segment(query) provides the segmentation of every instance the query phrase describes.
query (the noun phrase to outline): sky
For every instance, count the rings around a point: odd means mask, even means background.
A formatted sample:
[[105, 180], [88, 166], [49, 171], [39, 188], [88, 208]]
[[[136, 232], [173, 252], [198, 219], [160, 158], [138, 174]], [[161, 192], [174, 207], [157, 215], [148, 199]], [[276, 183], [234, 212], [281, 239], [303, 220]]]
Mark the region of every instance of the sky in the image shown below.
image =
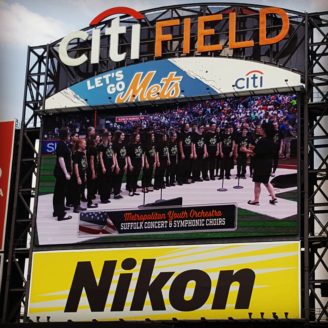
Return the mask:
[[[0, 0], [0, 100], [0, 120], [17, 119], [21, 121], [23, 102], [23, 93], [25, 81], [27, 47], [46, 44], [61, 38], [70, 32], [79, 30], [87, 26], [91, 20], [101, 12], [112, 7], [121, 6], [127, 6], [137, 10], [141, 10], [168, 5], [205, 2], [228, 3], [228, 1], [197, 0], [193, 1], [181, 0], [145, 0], [139, 1], [123, 0], [117, 1], [109, 0]], [[243, 3], [256, 4], [279, 7], [304, 12], [328, 11], [328, 0], [233, 0], [234, 3]]]

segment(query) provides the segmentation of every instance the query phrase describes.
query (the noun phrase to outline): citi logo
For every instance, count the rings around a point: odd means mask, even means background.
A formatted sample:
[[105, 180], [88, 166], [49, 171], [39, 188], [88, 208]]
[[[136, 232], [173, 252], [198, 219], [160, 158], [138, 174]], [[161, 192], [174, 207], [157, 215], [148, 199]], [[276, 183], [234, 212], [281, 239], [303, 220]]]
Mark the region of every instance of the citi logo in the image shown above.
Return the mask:
[[245, 77], [238, 78], [232, 86], [234, 88], [240, 90], [247, 89], [251, 89], [262, 88], [263, 86], [263, 72], [259, 70], [252, 70], [245, 74]]
[[[89, 58], [86, 53], [84, 53], [78, 57], [74, 57], [69, 56], [68, 51], [70, 47], [70, 42], [75, 39], [78, 39], [86, 41], [89, 37], [89, 33], [85, 31], [76, 31], [69, 34], [63, 38], [59, 45], [59, 56], [61, 61], [68, 66], [78, 66], [89, 60], [91, 64], [99, 64], [101, 45], [101, 28], [93, 28], [90, 38], [91, 38], [91, 49]], [[127, 32], [127, 27], [120, 24], [120, 17], [115, 17], [111, 22], [110, 27], [104, 27], [104, 35], [109, 37], [108, 55], [111, 60], [117, 62], [124, 60], [127, 54], [126, 52], [119, 52], [119, 37]], [[98, 15], [90, 22], [90, 26], [94, 27], [101, 23], [105, 19], [111, 16], [120, 14], [129, 15], [138, 21], [144, 18], [144, 15], [133, 9], [126, 7], [114, 7], [103, 12]], [[131, 36], [130, 59], [138, 59], [140, 51], [140, 34], [141, 26], [138, 22], [132, 25]]]

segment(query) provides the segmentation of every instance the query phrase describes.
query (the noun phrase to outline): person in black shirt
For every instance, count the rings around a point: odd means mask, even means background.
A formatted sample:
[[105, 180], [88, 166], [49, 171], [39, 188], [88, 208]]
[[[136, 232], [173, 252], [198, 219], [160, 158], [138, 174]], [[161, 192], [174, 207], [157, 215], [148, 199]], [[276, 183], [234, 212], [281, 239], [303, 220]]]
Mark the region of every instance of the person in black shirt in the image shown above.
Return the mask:
[[168, 186], [175, 186], [177, 170], [178, 158], [178, 151], [177, 134], [174, 130], [171, 134], [169, 144], [168, 142], [169, 160], [169, 165], [167, 169], [166, 180], [167, 187]]
[[190, 132], [190, 128], [189, 124], [185, 123], [183, 127], [183, 129], [179, 138], [179, 169], [178, 184], [180, 185], [184, 183], [189, 183], [189, 181], [191, 173], [191, 165], [192, 165], [191, 161], [193, 157], [192, 148], [192, 133]]
[[119, 199], [123, 198], [120, 193], [123, 177], [127, 170], [128, 163], [127, 162], [127, 151], [125, 143], [125, 135], [122, 131], [118, 130], [117, 130], [114, 135], [113, 142], [113, 148], [115, 156], [115, 165], [114, 186], [113, 184], [114, 190], [114, 199]]
[[[257, 125], [255, 129], [255, 131], [251, 139], [251, 141], [249, 147], [250, 149], [254, 149], [259, 140], [262, 138], [261, 130], [261, 126], [259, 125]], [[254, 157], [252, 156], [250, 156], [250, 177], [253, 177], [254, 163]]]
[[235, 147], [235, 142], [233, 138], [233, 136], [231, 132], [231, 128], [228, 126], [225, 127], [225, 132], [222, 136], [222, 138], [220, 142], [220, 149], [222, 161], [221, 162], [221, 170], [219, 179], [223, 179], [223, 175], [225, 174], [225, 179], [230, 179], [231, 174], [230, 172], [233, 165], [233, 151]]
[[158, 137], [158, 142], [156, 142], [156, 155], [157, 155], [155, 172], [154, 189], [157, 190], [163, 188], [165, 188], [164, 179], [165, 174], [167, 168], [170, 163], [169, 150], [168, 152], [167, 135], [165, 134], [159, 134]]
[[144, 166], [144, 158], [143, 153], [144, 153], [140, 140], [140, 134], [138, 133], [134, 133], [130, 144], [128, 148], [127, 155], [128, 155], [127, 159], [128, 163], [128, 170], [127, 175], [131, 176], [130, 177], [129, 182], [130, 180], [129, 191], [129, 196], [139, 195], [140, 194], [136, 192], [137, 188], [137, 184], [138, 180], [141, 170]]
[[[131, 183], [130, 184], [131, 176], [129, 173], [129, 164], [128, 162], [127, 167], [125, 179], [126, 179], [125, 189], [128, 191], [130, 191]], [[130, 140], [131, 142], [132, 135], [128, 134], [125, 134], [125, 140], [124, 140], [126, 147], [126, 151], [128, 151], [128, 145], [130, 145]], [[128, 158], [127, 159], [128, 161]]]
[[276, 123], [273, 123], [274, 129], [274, 134], [273, 138], [274, 144], [274, 154], [273, 163], [272, 172], [271, 176], [275, 176], [276, 169], [278, 168], [279, 157], [282, 149], [282, 136], [280, 131], [279, 130], [279, 126], [278, 122], [274, 122]]
[[69, 135], [67, 128], [62, 128], [59, 133], [60, 140], [57, 145], [56, 152], [56, 162], [54, 170], [54, 175], [56, 179], [54, 190], [53, 199], [53, 214], [57, 219], [58, 221], [67, 220], [73, 218], [70, 216], [65, 216], [65, 197], [67, 194], [69, 182], [71, 178], [71, 152], [66, 143]]
[[[209, 180], [207, 176], [207, 172], [205, 164], [205, 159], [208, 157], [204, 134], [204, 126], [202, 125], [201, 124], [193, 135], [193, 180], [194, 182], [198, 181]], [[202, 172], [202, 179], [200, 176], [200, 172]]]
[[[216, 128], [217, 140], [218, 143], [217, 148], [216, 163], [215, 168], [215, 172], [216, 172], [215, 176], [218, 177], [219, 175], [219, 171], [220, 169], [222, 173], [221, 156], [221, 152], [220, 148], [221, 144], [220, 142], [222, 137], [222, 132], [220, 127], [218, 127]], [[222, 174], [220, 173], [221, 176], [223, 176], [223, 172]]]
[[241, 134], [236, 137], [236, 147], [237, 167], [237, 174], [236, 178], [241, 178], [245, 179], [246, 177], [246, 173], [247, 157], [246, 148], [247, 150], [250, 143], [250, 141], [248, 135], [248, 130], [247, 128], [243, 128]]
[[99, 165], [100, 170], [99, 191], [101, 203], [105, 204], [110, 203], [110, 195], [112, 191], [113, 185], [115, 165], [115, 155], [113, 149], [113, 145], [111, 141], [112, 135], [107, 129], [103, 132], [102, 139], [102, 143], [98, 146], [99, 155], [100, 167]]
[[95, 140], [95, 136], [91, 136], [93, 137], [89, 137], [87, 147], [87, 160], [88, 164], [87, 169], [87, 207], [90, 208], [94, 208], [98, 207], [98, 204], [93, 204], [93, 202], [92, 201], [95, 195], [97, 187], [97, 173], [98, 161], [96, 144]]
[[[73, 207], [73, 197], [74, 199], [72, 185], [72, 180], [71, 178], [68, 182], [67, 192], [66, 199], [66, 206], [69, 207]], [[70, 136], [70, 140], [68, 146], [72, 156], [75, 151], [75, 145], [76, 143], [79, 139], [79, 134], [77, 133], [75, 133]], [[72, 167], [72, 165], [70, 166]], [[71, 169], [72, 172], [72, 168]]]
[[205, 135], [205, 142], [207, 150], [208, 155], [207, 160], [207, 168], [209, 171], [211, 180], [215, 180], [216, 157], [219, 155], [219, 137], [216, 131], [217, 131], [216, 124], [212, 123], [209, 130]]
[[157, 155], [156, 157], [155, 136], [154, 132], [149, 132], [147, 135], [147, 139], [145, 140], [144, 151], [144, 165], [142, 179], [142, 184], [143, 192], [154, 191], [151, 189], [152, 185], [152, 180], [153, 172], [155, 167]]
[[73, 198], [74, 213], [79, 213], [80, 211], [84, 211], [87, 209], [80, 206], [80, 196], [82, 192], [85, 188], [86, 178], [87, 165], [88, 165], [86, 156], [85, 152], [86, 148], [86, 139], [79, 139], [76, 145], [76, 150], [73, 156], [73, 180], [74, 200]]
[[254, 190], [254, 199], [248, 201], [248, 204], [253, 205], [259, 205], [259, 201], [261, 190], [261, 183], [263, 183], [268, 191], [271, 197], [270, 204], [276, 204], [277, 202], [274, 189], [272, 185], [269, 181], [271, 173], [273, 157], [274, 155], [274, 143], [273, 139], [274, 131], [273, 125], [269, 123], [263, 123], [260, 130], [262, 137], [257, 143], [253, 150], [250, 149], [245, 151], [254, 156], [254, 167], [253, 182], [255, 183]]

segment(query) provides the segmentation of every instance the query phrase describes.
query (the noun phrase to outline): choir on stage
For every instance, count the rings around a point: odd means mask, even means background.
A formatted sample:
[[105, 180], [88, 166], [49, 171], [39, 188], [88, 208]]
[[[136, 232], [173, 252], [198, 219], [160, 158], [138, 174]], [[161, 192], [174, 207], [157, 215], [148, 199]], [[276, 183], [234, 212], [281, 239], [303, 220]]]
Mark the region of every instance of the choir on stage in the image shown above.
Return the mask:
[[[57, 145], [54, 175], [56, 180], [53, 201], [53, 214], [59, 221], [72, 218], [66, 212], [72, 209], [75, 213], [98, 207], [98, 203], [107, 204], [125, 197], [132, 197], [164, 188], [218, 179], [232, 179], [232, 169], [236, 167], [234, 178], [240, 179], [253, 178], [255, 185], [254, 199], [248, 203], [258, 205], [260, 184], [264, 183], [272, 198], [272, 204], [276, 203], [276, 199], [268, 180], [275, 175], [280, 159], [290, 160], [292, 152], [292, 140], [296, 138], [297, 133], [296, 98], [292, 95], [276, 95], [208, 101], [193, 103], [172, 109], [146, 113], [139, 116], [128, 117], [115, 123], [106, 118], [101, 120], [96, 130], [89, 120], [79, 120], [77, 116], [67, 122], [67, 116], [56, 123], [55, 134], [60, 140]], [[123, 188], [128, 191], [122, 195]]]

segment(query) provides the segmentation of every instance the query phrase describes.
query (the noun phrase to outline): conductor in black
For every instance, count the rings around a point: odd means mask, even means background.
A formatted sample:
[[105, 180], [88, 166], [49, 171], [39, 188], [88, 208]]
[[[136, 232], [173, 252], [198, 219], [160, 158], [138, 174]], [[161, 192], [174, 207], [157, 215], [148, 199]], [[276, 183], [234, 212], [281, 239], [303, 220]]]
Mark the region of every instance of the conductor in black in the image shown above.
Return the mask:
[[60, 129], [59, 136], [60, 140], [57, 145], [56, 152], [56, 162], [54, 170], [54, 175], [56, 180], [54, 189], [53, 200], [53, 216], [57, 217], [58, 221], [67, 220], [73, 218], [70, 216], [66, 216], [65, 207], [65, 197], [67, 194], [68, 185], [71, 178], [72, 167], [71, 158], [71, 152], [66, 143], [69, 137], [68, 128], [64, 127]]

